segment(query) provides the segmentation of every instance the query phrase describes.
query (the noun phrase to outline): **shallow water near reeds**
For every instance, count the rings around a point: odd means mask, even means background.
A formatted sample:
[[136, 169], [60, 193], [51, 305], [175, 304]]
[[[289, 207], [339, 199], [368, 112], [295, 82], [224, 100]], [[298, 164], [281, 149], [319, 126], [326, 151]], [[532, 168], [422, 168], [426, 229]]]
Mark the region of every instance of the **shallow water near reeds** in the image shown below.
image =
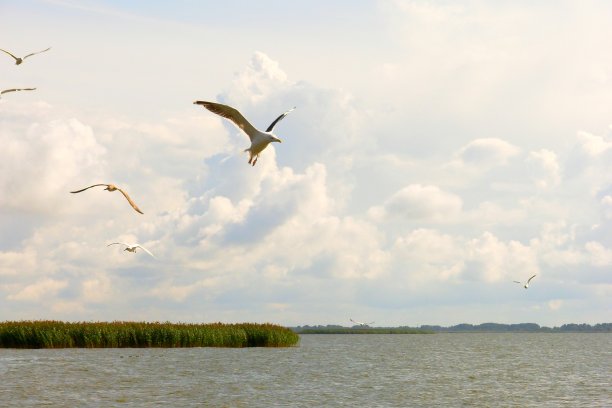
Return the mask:
[[255, 348], [233, 349], [211, 348], [155, 349], [56, 349], [28, 350], [0, 349], [0, 407], [50, 406], [67, 407], [157, 406], [188, 407], [292, 407], [338, 406], [387, 407], [469, 406], [494, 407], [612, 407], [612, 334], [472, 333], [466, 334], [404, 335], [301, 335], [300, 346], [288, 348]]

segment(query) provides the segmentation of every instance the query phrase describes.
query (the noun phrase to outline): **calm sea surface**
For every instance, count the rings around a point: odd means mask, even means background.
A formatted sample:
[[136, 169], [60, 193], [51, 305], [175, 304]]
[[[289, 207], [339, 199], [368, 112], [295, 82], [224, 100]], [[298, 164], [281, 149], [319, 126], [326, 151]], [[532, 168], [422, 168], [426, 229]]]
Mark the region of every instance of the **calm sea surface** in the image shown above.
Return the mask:
[[313, 407], [332, 406], [369, 407], [451, 407], [470, 406], [493, 407], [612, 407], [612, 334], [533, 334], [350, 335], [302, 335], [299, 347], [279, 349], [226, 349], [204, 348], [176, 349], [114, 349], [0, 350], [0, 407], [54, 406], [61, 407], [162, 406], [167, 407], [209, 406], [214, 407]]

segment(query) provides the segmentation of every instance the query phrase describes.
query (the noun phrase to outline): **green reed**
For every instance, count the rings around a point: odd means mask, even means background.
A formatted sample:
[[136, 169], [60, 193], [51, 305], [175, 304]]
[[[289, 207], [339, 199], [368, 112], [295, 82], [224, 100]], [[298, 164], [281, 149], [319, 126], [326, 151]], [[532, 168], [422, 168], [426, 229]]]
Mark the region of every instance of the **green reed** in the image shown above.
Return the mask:
[[277, 325], [248, 323], [234, 324], [213, 323], [207, 324], [128, 322], [117, 321], [113, 322], [78, 322], [74, 323], [57, 321], [8, 321], [0, 323], [0, 347], [7, 348], [66, 348], [70, 347], [85, 348], [166, 347], [284, 347], [297, 345], [300, 336], [289, 329]]

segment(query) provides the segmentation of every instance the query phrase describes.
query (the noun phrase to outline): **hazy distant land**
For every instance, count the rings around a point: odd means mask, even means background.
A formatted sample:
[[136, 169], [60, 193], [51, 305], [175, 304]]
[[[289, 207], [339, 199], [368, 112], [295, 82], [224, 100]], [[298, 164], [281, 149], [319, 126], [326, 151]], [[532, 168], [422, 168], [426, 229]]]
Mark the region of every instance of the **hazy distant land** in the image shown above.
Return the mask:
[[450, 333], [489, 332], [497, 333], [510, 332], [538, 332], [555, 333], [578, 332], [586, 332], [590, 333], [601, 332], [607, 333], [612, 332], [612, 323], [599, 323], [594, 325], [584, 324], [565, 324], [558, 327], [552, 327], [541, 326], [535, 323], [506, 324], [492, 323], [484, 323], [475, 325], [463, 323], [456, 325], [447, 327], [436, 325], [422, 325], [418, 327], [410, 327], [406, 326], [394, 327], [381, 327], [359, 326], [346, 327], [338, 325], [317, 325], [313, 326], [307, 325], [303, 326], [291, 327], [290, 329], [299, 334], [417, 334]]

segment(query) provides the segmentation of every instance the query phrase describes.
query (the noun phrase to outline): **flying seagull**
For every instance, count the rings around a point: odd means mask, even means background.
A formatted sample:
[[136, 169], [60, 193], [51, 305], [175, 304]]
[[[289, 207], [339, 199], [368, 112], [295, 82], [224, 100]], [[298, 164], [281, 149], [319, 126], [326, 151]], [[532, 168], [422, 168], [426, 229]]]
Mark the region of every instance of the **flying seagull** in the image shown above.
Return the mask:
[[128, 195], [126, 192], [112, 184], [95, 184], [88, 187], [75, 191], [71, 191], [71, 193], [79, 193], [93, 187], [100, 186], [106, 186], [105, 190], [112, 192], [117, 190], [120, 191], [130, 204], [133, 208], [133, 209], [141, 214], [144, 214], [137, 206], [134, 202]]
[[251, 139], [251, 146], [243, 151], [249, 152], [249, 164], [255, 165], [259, 155], [267, 146], [270, 142], [277, 142], [281, 143], [281, 140], [276, 137], [271, 133], [275, 125], [288, 114], [295, 109], [295, 107], [285, 112], [275, 119], [268, 127], [265, 132], [258, 130], [236, 109], [227, 105], [204, 101], [195, 101], [194, 104], [201, 105], [210, 111], [231, 121], [243, 131]]
[[349, 318], [350, 321], [362, 327], [365, 327], [370, 325], [374, 323], [374, 321], [372, 322], [367, 323], [355, 321], [351, 318]]
[[0, 93], [0, 97], [1, 99], [1, 95], [6, 93], [20, 91], [32, 91], [37, 89], [35, 88], [18, 88], [14, 89], [10, 89], [2, 90]]
[[25, 59], [29, 57], [40, 53], [45, 52], [51, 49], [51, 47], [47, 48], [47, 49], [29, 54], [21, 58], [17, 57], [8, 51], [4, 50], [5, 49], [0, 49], [0, 51], [2, 51], [14, 58], [16, 62], [17, 63], [14, 64], [19, 65], [24, 62]]
[[146, 252], [151, 256], [156, 259], [156, 257], [148, 250], [144, 247], [139, 244], [132, 244], [120, 242], [113, 242], [115, 243], [108, 244], [107, 247], [113, 245], [123, 245], [127, 247], [123, 250], [129, 252], [136, 253], [137, 248], [140, 248]]
[[[524, 287], [526, 290], [529, 286], [530, 281], [537, 275], [535, 273], [534, 275], [530, 277], [524, 285]], [[519, 284], [523, 284], [522, 282], [516, 281], [512, 281]]]

